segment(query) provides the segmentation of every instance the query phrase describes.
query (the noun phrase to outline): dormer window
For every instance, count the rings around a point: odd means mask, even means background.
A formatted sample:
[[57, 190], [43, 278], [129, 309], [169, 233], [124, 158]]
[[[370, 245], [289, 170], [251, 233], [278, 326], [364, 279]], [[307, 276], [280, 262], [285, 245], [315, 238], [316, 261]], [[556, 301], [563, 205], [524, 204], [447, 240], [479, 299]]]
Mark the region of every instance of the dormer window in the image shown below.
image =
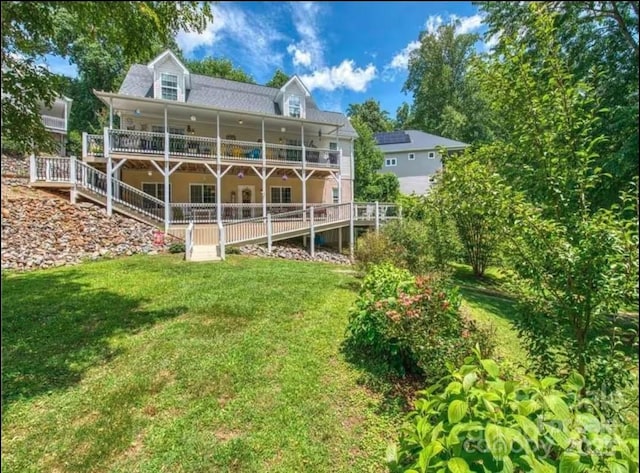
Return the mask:
[[176, 74], [161, 73], [161, 99], [169, 100], [178, 101], [178, 78]]
[[289, 114], [290, 117], [295, 117], [297, 118], [301, 117], [301, 100], [300, 96], [296, 95], [291, 95], [288, 102]]

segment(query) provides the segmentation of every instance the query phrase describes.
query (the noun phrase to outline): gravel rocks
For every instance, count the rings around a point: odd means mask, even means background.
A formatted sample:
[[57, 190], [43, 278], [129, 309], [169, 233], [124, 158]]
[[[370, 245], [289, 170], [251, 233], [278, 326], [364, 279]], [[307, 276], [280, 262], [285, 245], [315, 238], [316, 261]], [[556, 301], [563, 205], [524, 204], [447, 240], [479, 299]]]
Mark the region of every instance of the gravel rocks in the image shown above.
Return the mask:
[[29, 174], [29, 157], [22, 157], [8, 156], [3, 154], [1, 159], [0, 166], [2, 176], [7, 177], [23, 177], [28, 178]]
[[324, 249], [320, 250], [316, 249], [315, 254], [315, 258], [312, 258], [308, 251], [298, 246], [283, 244], [272, 246], [272, 253], [269, 254], [266, 247], [257, 245], [247, 245], [239, 248], [241, 254], [255, 256], [279, 258], [295, 260], [312, 261], [326, 262], [328, 263], [350, 265], [351, 263], [348, 257], [339, 253]]
[[[153, 244], [155, 228], [117, 214], [108, 217], [103, 207], [86, 203], [74, 205], [64, 198], [39, 190], [17, 185], [2, 178], [2, 233], [1, 266], [3, 270], [8, 269], [20, 271], [76, 264], [84, 260], [94, 260], [100, 258], [141, 253], [152, 254], [166, 250], [168, 246], [176, 240], [171, 237], [165, 238], [165, 245], [160, 247]], [[4, 193], [7, 186], [11, 186], [8, 192]]]

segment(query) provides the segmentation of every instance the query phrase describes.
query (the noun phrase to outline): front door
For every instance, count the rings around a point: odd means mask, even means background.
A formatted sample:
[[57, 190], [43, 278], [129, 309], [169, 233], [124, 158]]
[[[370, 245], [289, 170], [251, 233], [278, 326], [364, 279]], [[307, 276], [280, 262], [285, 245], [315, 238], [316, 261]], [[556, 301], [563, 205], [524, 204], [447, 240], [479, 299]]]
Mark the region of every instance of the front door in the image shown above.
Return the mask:
[[[238, 188], [238, 193], [240, 200], [240, 204], [251, 204], [255, 203], [255, 187], [251, 185], [239, 185]], [[246, 209], [244, 205], [242, 207], [242, 218], [250, 218], [254, 216], [253, 208], [248, 205]]]

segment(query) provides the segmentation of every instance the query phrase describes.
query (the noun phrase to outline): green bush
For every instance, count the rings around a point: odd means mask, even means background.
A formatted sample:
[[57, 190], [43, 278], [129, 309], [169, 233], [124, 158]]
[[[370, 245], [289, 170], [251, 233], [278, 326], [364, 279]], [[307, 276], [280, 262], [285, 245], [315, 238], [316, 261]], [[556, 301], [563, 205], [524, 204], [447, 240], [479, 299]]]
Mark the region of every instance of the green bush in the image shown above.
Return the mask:
[[475, 349], [475, 358], [469, 357], [462, 367], [421, 393], [401, 433], [399, 445], [392, 445], [387, 452], [387, 462], [391, 472], [550, 472], [638, 472], [638, 433], [608, 423], [589, 400], [580, 396], [585, 380], [576, 372], [563, 381], [557, 378], [546, 378], [539, 380], [531, 376], [519, 381], [500, 378], [500, 368], [492, 359], [481, 359], [480, 350]]
[[173, 254], [178, 253], [184, 253], [185, 251], [185, 244], [183, 243], [174, 243], [169, 246], [169, 247], [168, 251]]
[[468, 355], [475, 344], [480, 342], [489, 351], [491, 337], [481, 331], [469, 320], [462, 317], [459, 310], [460, 298], [457, 292], [441, 274], [430, 274], [415, 278], [407, 270], [394, 267], [391, 263], [373, 266], [365, 278], [358, 298], [349, 315], [346, 346], [353, 354], [357, 354], [393, 373], [403, 375], [409, 373], [419, 374], [429, 378], [442, 376], [446, 371], [446, 362], [458, 362]]
[[398, 250], [386, 234], [378, 233], [372, 231], [368, 231], [357, 239], [354, 252], [357, 268], [361, 271], [367, 271], [371, 266], [383, 263], [394, 263], [398, 266], [397, 257]]

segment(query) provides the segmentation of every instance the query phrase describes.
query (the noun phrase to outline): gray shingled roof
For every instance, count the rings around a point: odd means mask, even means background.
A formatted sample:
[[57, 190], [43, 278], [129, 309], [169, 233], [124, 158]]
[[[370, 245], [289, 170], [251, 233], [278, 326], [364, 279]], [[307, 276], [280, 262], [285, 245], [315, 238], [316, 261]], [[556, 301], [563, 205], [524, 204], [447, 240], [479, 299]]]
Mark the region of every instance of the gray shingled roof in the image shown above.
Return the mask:
[[[275, 100], [280, 89], [260, 85], [244, 83], [225, 79], [211, 77], [191, 73], [191, 89], [187, 92], [186, 103], [189, 104], [210, 106], [214, 108], [251, 112], [266, 115], [283, 116]], [[137, 97], [153, 97], [153, 72], [145, 65], [132, 65], [119, 90], [119, 94]], [[344, 126], [343, 130], [356, 133], [345, 114], [319, 110], [309, 97], [306, 101], [306, 118], [311, 121]]]
[[[384, 152], [393, 152], [413, 150], [435, 150], [438, 146], [442, 146], [446, 148], [454, 148], [456, 149], [468, 147], [469, 145], [465, 143], [416, 130], [404, 130], [405, 133], [409, 135], [410, 139], [409, 143], [388, 144], [382, 145], [378, 144], [378, 147]], [[376, 133], [374, 136], [377, 143], [382, 135], [386, 135], [389, 133]]]

